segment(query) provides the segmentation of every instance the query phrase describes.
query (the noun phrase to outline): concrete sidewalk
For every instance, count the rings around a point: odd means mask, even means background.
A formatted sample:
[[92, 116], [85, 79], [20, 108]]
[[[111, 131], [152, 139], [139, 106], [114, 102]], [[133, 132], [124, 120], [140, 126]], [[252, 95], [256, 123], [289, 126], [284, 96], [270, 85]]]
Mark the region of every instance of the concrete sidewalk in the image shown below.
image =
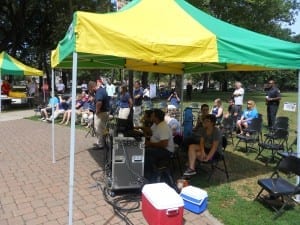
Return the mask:
[[[55, 125], [55, 153], [56, 163], [52, 163], [51, 130], [51, 125], [42, 122], [29, 120], [20, 118], [34, 115], [33, 109], [24, 111], [0, 113], [0, 189], [0, 225], [34, 225], [38, 224], [51, 225], [63, 225], [68, 224], [69, 178], [69, 162], [70, 128], [66, 126]], [[119, 218], [114, 212], [112, 206], [105, 202], [102, 192], [94, 187], [95, 183], [91, 176], [92, 172], [103, 168], [103, 152], [90, 150], [95, 140], [89, 136], [85, 138], [86, 131], [76, 129], [76, 141], [73, 215], [73, 225], [122, 225], [126, 223]], [[208, 210], [199, 215], [194, 214], [184, 210], [184, 224], [191, 225], [219, 225], [221, 223], [211, 216]], [[127, 214], [127, 216], [134, 225], [143, 225], [147, 223], [143, 217], [142, 211]]]

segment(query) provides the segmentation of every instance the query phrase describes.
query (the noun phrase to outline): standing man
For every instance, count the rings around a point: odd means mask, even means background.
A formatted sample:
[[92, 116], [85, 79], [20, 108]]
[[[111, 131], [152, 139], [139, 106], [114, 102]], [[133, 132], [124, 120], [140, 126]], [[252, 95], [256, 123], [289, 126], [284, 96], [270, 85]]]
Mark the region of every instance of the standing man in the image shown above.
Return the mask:
[[234, 100], [235, 105], [238, 111], [238, 115], [241, 115], [243, 103], [244, 92], [244, 88], [242, 88], [242, 83], [237, 81], [236, 83], [235, 81], [235, 89], [233, 93], [232, 97]]
[[104, 148], [104, 143], [103, 136], [108, 118], [109, 105], [108, 96], [105, 87], [101, 86], [97, 88], [97, 86], [96, 82], [92, 81], [90, 81], [88, 87], [89, 85], [89, 89], [90, 93], [95, 93], [95, 102], [96, 108], [94, 122], [95, 129], [97, 138], [98, 138], [97, 142], [95, 146], [94, 150], [99, 150]]
[[276, 116], [281, 98], [280, 90], [275, 86], [275, 81], [273, 80], [269, 80], [268, 85], [269, 89], [266, 95], [267, 112], [268, 126], [270, 128], [274, 126], [275, 122]]
[[140, 125], [140, 118], [142, 111], [142, 106], [143, 94], [143, 90], [140, 85], [140, 83], [139, 81], [135, 81], [134, 85], [133, 96], [133, 123], [135, 127], [141, 126]]

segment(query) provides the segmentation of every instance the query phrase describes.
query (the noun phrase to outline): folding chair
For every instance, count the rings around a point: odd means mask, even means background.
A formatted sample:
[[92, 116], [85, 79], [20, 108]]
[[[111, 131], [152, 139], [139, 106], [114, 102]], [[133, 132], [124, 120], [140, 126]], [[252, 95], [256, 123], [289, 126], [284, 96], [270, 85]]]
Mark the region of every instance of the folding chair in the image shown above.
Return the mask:
[[275, 133], [271, 135], [273, 136], [267, 136], [264, 142], [258, 144], [259, 148], [258, 154], [257, 155], [255, 159], [258, 159], [261, 155], [262, 157], [262, 152], [265, 150], [270, 150], [271, 152], [271, 157], [268, 158], [266, 162], [266, 165], [270, 162], [275, 160], [276, 154], [279, 151], [283, 151], [283, 150], [288, 147], [284, 144], [287, 143], [289, 133], [287, 130], [283, 129], [278, 129], [273, 132]]
[[[291, 202], [295, 202], [293, 198], [296, 194], [300, 194], [300, 184], [296, 185], [291, 183], [287, 178], [292, 175], [300, 176], [300, 158], [292, 156], [288, 156], [282, 160], [278, 166], [276, 171], [272, 174], [270, 178], [260, 179], [258, 181], [258, 185], [260, 185], [261, 189], [254, 200], [260, 200], [264, 203], [270, 206], [275, 212], [274, 219], [278, 218], [284, 211], [286, 206]], [[269, 192], [267, 197], [262, 195], [263, 191]], [[284, 174], [287, 176], [285, 178]]]
[[227, 138], [231, 137], [231, 141], [232, 145], [234, 145], [233, 132], [235, 128], [235, 123], [233, 118], [231, 117], [226, 117], [228, 118], [223, 118], [221, 125], [221, 127], [220, 127], [223, 133], [226, 137]]
[[[262, 127], [262, 119], [260, 118], [256, 118], [252, 119], [251, 123], [248, 128], [244, 130], [245, 132], [245, 134], [241, 134], [236, 136], [238, 140], [238, 141], [235, 147], [237, 148], [237, 147], [241, 141], [246, 143], [245, 144], [246, 152], [250, 152], [250, 148], [253, 149], [254, 149], [254, 144], [259, 143], [260, 140], [262, 135], [261, 133]], [[249, 145], [250, 143], [251, 147]]]
[[95, 127], [94, 123], [94, 119], [95, 115], [93, 112], [93, 115], [91, 123], [89, 125], [88, 131], [85, 136], [86, 138], [89, 134], [90, 135], [93, 137], [97, 136], [96, 135]]
[[[227, 140], [226, 136], [223, 135], [222, 138], [222, 152], [218, 153], [216, 153], [214, 157], [210, 160], [206, 162], [202, 162], [202, 161], [199, 163], [206, 164], [207, 164], [211, 166], [211, 170], [209, 171], [208, 180], [209, 182], [216, 170], [222, 171], [221, 172], [225, 173], [228, 182], [229, 176], [226, 163], [225, 156], [225, 152], [227, 145]], [[223, 168], [218, 165], [220, 164], [218, 163], [223, 162]]]

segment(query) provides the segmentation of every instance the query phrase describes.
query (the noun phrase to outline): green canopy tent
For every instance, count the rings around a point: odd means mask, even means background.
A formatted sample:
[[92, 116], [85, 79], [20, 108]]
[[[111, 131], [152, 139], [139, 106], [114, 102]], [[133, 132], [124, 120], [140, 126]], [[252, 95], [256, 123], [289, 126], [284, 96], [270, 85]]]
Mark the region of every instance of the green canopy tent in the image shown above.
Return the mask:
[[[59, 43], [56, 49], [52, 51], [51, 62], [52, 68], [72, 68], [72, 86], [73, 108], [75, 102], [77, 73], [77, 69], [124, 68], [130, 70], [178, 74], [197, 72], [230, 71], [253, 71], [281, 69], [300, 69], [300, 44], [291, 43], [247, 30], [219, 20], [199, 10], [183, 0], [134, 0], [117, 13], [100, 14], [81, 12], [74, 13], [73, 20], [65, 36]], [[75, 128], [75, 109], [72, 113], [70, 151], [70, 175], [69, 224], [72, 224], [72, 203], [74, 168]]]
[[[0, 55], [0, 82], [1, 80], [2, 82], [1, 77], [3, 74], [12, 75], [22, 76], [21, 75], [27, 76], [31, 75], [36, 76], [41, 76], [43, 75], [43, 71], [30, 67], [24, 64], [12, 57], [8, 54], [5, 52], [1, 52]], [[0, 102], [0, 113], [1, 111], [1, 100]], [[0, 86], [0, 94], [1, 92], [1, 84]]]

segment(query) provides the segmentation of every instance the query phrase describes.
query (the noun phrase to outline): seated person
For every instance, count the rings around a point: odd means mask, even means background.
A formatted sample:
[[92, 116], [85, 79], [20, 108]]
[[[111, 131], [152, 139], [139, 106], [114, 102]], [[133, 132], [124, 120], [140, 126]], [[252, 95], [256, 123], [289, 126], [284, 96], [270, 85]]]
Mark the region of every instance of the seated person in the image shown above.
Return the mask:
[[7, 80], [3, 80], [1, 87], [1, 94], [4, 95], [8, 96], [11, 89], [11, 87], [8, 81]]
[[217, 120], [216, 123], [218, 125], [220, 125], [223, 117], [223, 111], [222, 102], [220, 98], [218, 98], [214, 100], [214, 105], [211, 111], [211, 114], [215, 115]]
[[90, 128], [93, 122], [93, 119], [95, 111], [95, 101], [94, 96], [90, 95], [92, 96], [89, 96], [88, 105], [87, 109], [85, 109], [82, 113], [82, 120], [85, 122], [87, 122], [87, 129], [89, 126]]
[[233, 98], [232, 98], [227, 102], [229, 103], [227, 112], [224, 116], [225, 118], [229, 118], [229, 117], [233, 119], [235, 123], [236, 123], [238, 119], [240, 119], [242, 112], [240, 110], [240, 106], [239, 108], [236, 104], [235, 106], [235, 102]]
[[46, 121], [49, 118], [48, 113], [52, 113], [52, 107], [54, 107], [54, 111], [56, 107], [60, 101], [58, 97], [56, 96], [54, 96], [50, 98], [47, 106], [46, 107], [41, 109], [41, 119], [42, 121]]
[[216, 119], [215, 115], [209, 114], [204, 117], [203, 124], [203, 128], [201, 128], [200, 135], [201, 135], [199, 144], [193, 144], [189, 146], [188, 151], [188, 169], [184, 172], [184, 176], [191, 176], [196, 174], [195, 166], [197, 158], [200, 161], [208, 161], [212, 159], [213, 157], [217, 157], [217, 154], [222, 154], [222, 136], [221, 132], [218, 127], [214, 126], [216, 125]]
[[58, 103], [53, 115], [52, 114], [50, 118], [47, 118], [47, 121], [50, 122], [54, 119], [55, 120], [58, 116], [62, 114], [69, 109], [69, 105], [71, 104], [71, 97], [63, 96], [65, 97], [60, 97], [60, 102]]
[[165, 120], [168, 125], [172, 131], [173, 139], [175, 144], [181, 145], [182, 141], [182, 136], [180, 122], [175, 118], [173, 117], [175, 116], [169, 113], [171, 112], [167, 111], [167, 113], [165, 115]]
[[193, 129], [192, 135], [188, 137], [184, 138], [182, 145], [184, 150], [187, 151], [190, 144], [199, 144], [200, 142], [200, 128], [204, 127], [203, 126], [203, 120], [205, 117], [205, 116], [209, 114], [209, 106], [206, 104], [202, 104], [200, 110], [195, 127]]
[[170, 101], [170, 105], [174, 105], [177, 109], [178, 107], [179, 109], [180, 99], [177, 94], [175, 90], [173, 88], [169, 97], [168, 98], [169, 103]]
[[151, 126], [152, 131], [152, 135], [150, 139], [146, 139], [145, 144], [145, 176], [148, 180], [152, 181], [156, 178], [155, 173], [156, 168], [158, 163], [165, 160], [169, 160], [170, 156], [174, 151], [174, 145], [172, 131], [164, 120], [164, 116], [165, 116], [163, 111], [159, 109], [154, 109], [151, 115], [151, 119], [153, 123], [152, 128]]
[[247, 128], [248, 128], [249, 124], [251, 124], [252, 119], [257, 118], [258, 118], [258, 112], [256, 108], [255, 102], [252, 100], [248, 100], [247, 103], [247, 108], [243, 113], [240, 120], [237, 121], [237, 125], [238, 133], [239, 131], [242, 135], [244, 133], [243, 130]]

